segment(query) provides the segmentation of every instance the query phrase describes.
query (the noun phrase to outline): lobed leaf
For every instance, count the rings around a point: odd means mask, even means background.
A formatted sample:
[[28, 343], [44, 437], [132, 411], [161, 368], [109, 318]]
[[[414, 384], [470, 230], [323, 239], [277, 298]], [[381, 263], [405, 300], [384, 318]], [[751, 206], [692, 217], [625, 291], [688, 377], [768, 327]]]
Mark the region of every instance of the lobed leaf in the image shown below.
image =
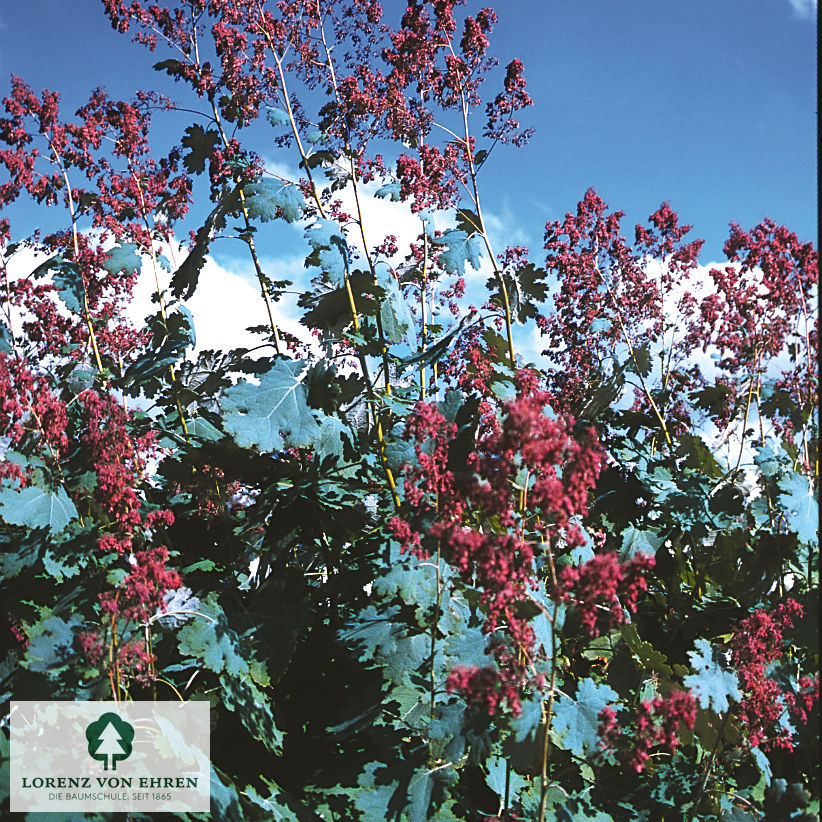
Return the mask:
[[577, 756], [584, 756], [594, 751], [598, 742], [599, 714], [603, 708], [615, 705], [619, 696], [610, 686], [602, 684], [597, 685], [592, 679], [587, 678], [579, 682], [575, 699], [563, 695], [556, 703], [552, 726], [553, 730], [563, 735], [562, 746]]
[[138, 274], [142, 266], [142, 262], [137, 245], [132, 243], [123, 245], [121, 244], [116, 245], [107, 252], [107, 257], [103, 267], [110, 273], [114, 274], [122, 271], [128, 274]]
[[17, 525], [29, 528], [49, 528], [54, 534], [63, 531], [77, 516], [76, 507], [62, 486], [54, 493], [36, 485], [31, 485], [20, 491], [8, 486], [0, 489], [0, 519], [11, 525]]
[[221, 140], [219, 133], [212, 129], [206, 131], [198, 124], [194, 124], [186, 128], [185, 135], [181, 141], [182, 146], [190, 150], [184, 158], [184, 163], [188, 171], [192, 174], [199, 174], [205, 172], [206, 162], [212, 155], [216, 147], [220, 144]]
[[743, 697], [738, 686], [738, 679], [735, 673], [730, 670], [723, 654], [707, 640], [700, 638], [695, 643], [696, 650], [687, 652], [692, 665], [698, 672], [684, 678], [684, 683], [694, 694], [703, 709], [712, 704], [715, 711], [721, 713], [729, 709], [729, 699], [739, 700]]
[[439, 263], [448, 274], [464, 275], [466, 263], [470, 263], [475, 270], [479, 270], [481, 264], [482, 246], [482, 239], [476, 235], [469, 236], [466, 232], [459, 230], [449, 230], [434, 241], [439, 248]]
[[238, 445], [248, 448], [255, 447], [262, 451], [277, 451], [288, 445], [294, 447], [309, 447], [323, 433], [307, 403], [307, 393], [302, 381], [305, 371], [305, 363], [295, 360], [277, 359], [272, 369], [262, 376], [259, 385], [243, 381], [226, 389], [221, 396], [220, 403], [224, 413], [223, 424], [227, 432], [232, 435]]
[[40, 278], [51, 272], [52, 281], [61, 293], [61, 298], [69, 310], [76, 313], [82, 313], [85, 299], [85, 287], [82, 274], [77, 264], [58, 255], [39, 265], [31, 274], [36, 278]]
[[293, 222], [301, 218], [304, 199], [295, 185], [283, 180], [266, 178], [258, 182], [246, 186], [243, 190], [245, 197], [245, 206], [250, 218], [256, 218], [265, 223], [275, 219], [281, 215], [288, 222]]

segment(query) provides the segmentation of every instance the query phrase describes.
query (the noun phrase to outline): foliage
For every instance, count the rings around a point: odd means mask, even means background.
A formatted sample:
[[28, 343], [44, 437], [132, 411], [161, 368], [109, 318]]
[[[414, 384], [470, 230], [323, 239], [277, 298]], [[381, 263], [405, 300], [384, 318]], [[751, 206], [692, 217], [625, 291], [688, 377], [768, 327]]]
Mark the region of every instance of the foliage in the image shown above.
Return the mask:
[[[617, 213], [592, 189], [562, 221], [548, 221], [541, 266], [521, 246], [494, 253], [482, 214], [477, 175], [497, 145], [528, 142], [516, 118], [530, 103], [520, 60], [498, 77], [488, 51], [494, 11], [461, 15], [454, 1], [408, 3], [399, 22], [372, 0], [178, 0], [171, 7], [103, 0], [112, 26], [163, 58], [157, 64], [190, 98], [176, 104], [151, 91], [128, 103], [96, 91], [71, 119], [62, 120], [57, 93], [36, 93], [15, 76], [0, 119], [0, 261], [6, 286], [0, 301], [0, 537], [3, 573], [3, 698], [199, 699], [212, 705], [212, 815], [214, 819], [353, 820], [704, 820], [818, 818], [818, 543], [815, 525], [818, 468], [817, 251], [767, 218], [748, 232], [732, 223], [725, 266], [712, 268], [707, 294], [698, 279], [698, 242], [666, 203], [626, 239]], [[184, 302], [197, 292], [212, 246], [229, 236], [244, 244], [269, 319], [254, 350], [198, 351], [194, 318]], [[269, 278], [260, 246], [294, 224], [304, 233], [306, 270], [289, 332], [276, 322], [291, 283]], [[394, 235], [374, 239], [365, 203], [371, 197], [403, 204], [419, 219], [419, 233], [405, 250]], [[151, 148], [151, 116], [196, 107], [202, 115], [163, 157]], [[12, 204], [27, 196], [67, 228], [15, 237]], [[125, 313], [139, 276], [156, 278], [155, 313], [136, 329]], [[536, 364], [517, 354], [518, 325], [538, 335], [544, 350]], [[477, 270], [489, 278], [479, 300], [464, 280]], [[484, 116], [482, 135], [470, 134], [468, 123]], [[274, 140], [278, 173], [265, 167]], [[485, 80], [502, 86], [482, 101]]]

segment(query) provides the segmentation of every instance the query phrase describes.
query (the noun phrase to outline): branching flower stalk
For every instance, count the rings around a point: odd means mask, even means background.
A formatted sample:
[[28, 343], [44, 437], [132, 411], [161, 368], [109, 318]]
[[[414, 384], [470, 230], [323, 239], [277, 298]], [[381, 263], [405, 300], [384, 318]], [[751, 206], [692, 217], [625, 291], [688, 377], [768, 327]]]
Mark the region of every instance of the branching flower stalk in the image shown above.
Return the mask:
[[[271, 300], [265, 275], [256, 250], [249, 214], [243, 189], [239, 187], [239, 195], [245, 227], [244, 239], [249, 249], [263, 299], [265, 304], [276, 353], [281, 354], [281, 342], [278, 327], [274, 320]], [[213, 94], [209, 94], [209, 102], [212, 112], [212, 117], [224, 147], [229, 148], [230, 144], [222, 123], [222, 119]], [[202, 67], [200, 63], [199, 50], [197, 40], [197, 23], [193, 20], [192, 29], [192, 40], [194, 48], [195, 57], [194, 68], [202, 79]], [[241, 170], [234, 170], [234, 183], [239, 183], [242, 178]]]
[[71, 219], [73, 244], [75, 257], [83, 287], [83, 310], [89, 334], [89, 339], [93, 350], [96, 367], [100, 375], [104, 371], [90, 312], [85, 278], [79, 267], [80, 254], [76, 214], [72, 191], [67, 172], [60, 156], [50, 140], [49, 145], [55, 161], [61, 173], [66, 187], [67, 203]]
[[754, 389], [758, 382], [760, 372], [759, 368], [760, 358], [760, 353], [756, 347], [754, 350], [754, 362], [753, 371], [750, 376], [743, 418], [741, 427], [739, 451], [735, 465], [734, 472], [739, 470], [744, 452], [747, 424], [754, 393]]
[[[539, 822], [546, 822], [547, 793], [549, 785], [548, 778], [548, 765], [549, 739], [557, 677], [558, 657], [559, 651], [557, 639], [557, 622], [559, 610], [559, 601], [554, 597], [553, 606], [553, 613], [550, 621], [552, 645], [551, 652], [551, 671], [547, 699], [547, 704], [543, 704], [542, 720], [544, 725], [541, 756]], [[555, 591], [558, 587], [558, 582], [555, 564], [549, 538], [545, 542], [546, 551], [548, 555], [551, 583]]]
[[[265, 304], [274, 344], [275, 350], [278, 355], [282, 354], [281, 343], [278, 327], [273, 317], [273, 310], [266, 280], [256, 249], [244, 191], [240, 186], [239, 194], [245, 227], [244, 239], [248, 246]], [[229, 142], [222, 125], [220, 115], [215, 103], [210, 99], [215, 123], [225, 148], [229, 148]], [[241, 172], [237, 171], [235, 175], [235, 182], [239, 182], [241, 178]]]
[[[428, 243], [427, 234], [424, 220], [423, 223], [423, 256], [421, 274], [420, 301], [421, 322], [420, 341], [420, 349], [423, 354], [427, 349], [427, 329], [426, 306], [428, 279]], [[420, 399], [425, 401], [426, 393], [426, 371], [424, 362], [420, 363]]]
[[[357, 213], [357, 222], [362, 243], [362, 250], [368, 266], [372, 281], [376, 284], [377, 280], [375, 266], [367, 242], [364, 223], [364, 215], [359, 194], [357, 172], [346, 128], [345, 150], [349, 161], [352, 187]], [[373, 385], [368, 379], [369, 392], [372, 397], [380, 457], [395, 507], [399, 508], [400, 502], [393, 473], [387, 462], [385, 451], [385, 442], [382, 424], [382, 411], [378, 407]], [[385, 391], [387, 396], [391, 396], [391, 384], [387, 344], [382, 324], [381, 315], [377, 313], [376, 322], [383, 366]], [[326, 57], [326, 62], [335, 99], [339, 104], [339, 94], [332, 57], [326, 41], [321, 8], [317, 0], [317, 11], [320, 33]], [[347, 270], [344, 273], [346, 288], [350, 303], [355, 330], [359, 328], [356, 309]], [[289, 106], [288, 112], [305, 168], [309, 166], [301, 144], [293, 114]], [[280, 60], [277, 60], [278, 72], [285, 90], [285, 80]], [[361, 362], [367, 380], [367, 372], [364, 355], [360, 354]], [[319, 207], [320, 202], [316, 192], [316, 186], [310, 181]]]
[[[159, 278], [159, 266], [153, 240], [146, 245], [151, 259], [153, 275], [156, 289], [155, 294], [158, 301], [163, 322], [167, 325], [167, 313]], [[179, 389], [173, 364], [169, 364], [169, 374], [174, 390], [175, 400], [184, 436], [190, 443], [187, 421], [179, 397]], [[152, 237], [152, 231], [150, 226], [141, 182], [139, 177], [130, 165], [130, 170], [138, 191], [141, 206], [140, 213], [149, 236]]]
[[656, 416], [665, 437], [666, 443], [670, 447], [673, 442], [665, 421], [659, 408], [642, 375], [636, 356], [635, 349], [624, 323], [620, 306], [607, 279], [603, 274], [597, 258], [595, 268], [611, 299], [617, 321], [631, 357], [636, 367], [637, 376], [640, 382], [643, 391]]
[[513, 321], [508, 292], [503, 275], [491, 245], [485, 225], [480, 200], [476, 169], [473, 153], [471, 149], [472, 141], [468, 121], [468, 104], [464, 87], [461, 87], [460, 92], [464, 133], [463, 142], [465, 154], [467, 160], [473, 194], [472, 198], [480, 225], [473, 226], [483, 239], [503, 300], [503, 304], [510, 368], [516, 368], [516, 358], [513, 339]]

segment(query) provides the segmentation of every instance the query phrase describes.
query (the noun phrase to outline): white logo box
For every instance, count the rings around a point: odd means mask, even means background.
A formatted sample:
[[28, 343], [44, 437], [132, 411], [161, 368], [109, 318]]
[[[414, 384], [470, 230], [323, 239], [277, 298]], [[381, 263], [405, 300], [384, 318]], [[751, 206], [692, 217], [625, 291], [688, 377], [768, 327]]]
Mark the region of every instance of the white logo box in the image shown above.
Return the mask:
[[10, 811], [15, 812], [208, 812], [210, 808], [210, 731], [208, 702], [136, 702], [12, 701], [10, 721]]

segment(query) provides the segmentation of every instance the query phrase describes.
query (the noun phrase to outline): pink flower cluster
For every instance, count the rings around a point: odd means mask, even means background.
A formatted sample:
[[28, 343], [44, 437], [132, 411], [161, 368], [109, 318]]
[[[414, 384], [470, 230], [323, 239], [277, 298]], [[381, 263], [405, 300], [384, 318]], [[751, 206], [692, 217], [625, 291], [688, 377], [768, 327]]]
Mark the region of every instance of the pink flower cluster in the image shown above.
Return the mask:
[[[54, 357], [121, 370], [144, 344], [146, 335], [135, 330], [123, 312], [137, 279], [140, 263], [111, 264], [110, 240], [147, 252], [172, 235], [174, 222], [186, 213], [190, 192], [189, 176], [179, 170], [181, 155], [176, 149], [158, 162], [149, 155], [149, 107], [169, 107], [158, 95], [138, 93], [135, 103], [112, 100], [97, 89], [69, 122], [61, 119], [58, 94], [45, 90], [38, 96], [20, 78], [13, 78], [11, 92], [2, 102], [6, 116], [0, 118], [0, 207], [11, 203], [24, 194], [45, 205], [65, 204], [73, 223], [86, 214], [95, 232], [59, 231], [35, 239], [59, 273], [50, 284], [30, 276], [11, 278], [5, 268], [9, 305], [23, 317], [21, 341], [12, 354], [0, 353], [0, 434], [54, 468], [68, 448], [70, 421], [65, 403], [55, 395], [45, 374], [38, 375], [32, 363], [52, 361]], [[124, 556], [132, 552], [135, 563], [119, 589], [99, 596], [103, 612], [130, 620], [145, 619], [155, 601], [179, 583], [179, 575], [167, 568], [168, 549], [143, 547], [153, 531], [174, 521], [170, 511], [143, 512], [139, 489], [154, 436], [131, 437], [129, 415], [109, 389], [81, 391], [75, 399], [78, 406], [76, 438], [91, 461], [97, 481], [92, 495], [74, 494], [78, 504], [91, 507], [100, 523], [98, 549]], [[116, 644], [115, 661], [138, 665], [146, 652], [130, 642]], [[26, 477], [15, 463], [3, 461], [0, 476], [25, 483]], [[8, 234], [8, 222], [2, 223], [3, 240]]]
[[[598, 733], [601, 750], [612, 753], [622, 759], [639, 774], [643, 771], [653, 749], [659, 747], [674, 755], [679, 744], [678, 734], [682, 724], [690, 729], [694, 728], [697, 712], [697, 704], [691, 693], [675, 690], [666, 697], [659, 695], [652, 700], [643, 700], [637, 707], [632, 718], [620, 724], [614, 709], [607, 707], [600, 712]], [[631, 727], [631, 733], [625, 733]]]
[[[33, 374], [23, 361], [15, 356], [0, 351], [0, 437], [8, 438], [9, 447], [14, 448], [28, 435], [34, 434], [37, 439], [37, 449], [47, 462], [58, 458], [68, 445], [68, 439], [66, 435], [67, 419], [65, 404], [53, 393], [44, 377]], [[0, 479], [10, 478], [25, 486], [27, 473], [18, 463], [11, 460], [1, 460], [0, 465]]]
[[[561, 287], [554, 298], [555, 309], [549, 317], [536, 319], [548, 341], [547, 353], [556, 363], [550, 383], [565, 410], [583, 402], [612, 374], [615, 350], [627, 358], [629, 345], [633, 351], [662, 343], [671, 345], [665, 395], [656, 399], [663, 415], [677, 417], [685, 429], [690, 423], [683, 403], [676, 403], [693, 387], [696, 375], [681, 365], [699, 341], [680, 333], [670, 344], [663, 335], [674, 311], [686, 313], [695, 302], [689, 291], [676, 295], [674, 287], [681, 287], [697, 264], [702, 241], [684, 242], [690, 226], [680, 226], [676, 213], [665, 203], [649, 217], [648, 227], [636, 225], [633, 245], [623, 236], [620, 227], [624, 212], [608, 212], [608, 206], [593, 188], [588, 190], [574, 213], [567, 213], [564, 220], [547, 222], [545, 234], [546, 268], [557, 276]], [[651, 410], [645, 391], [639, 394], [635, 411]], [[655, 277], [647, 264], [653, 258], [660, 262], [661, 276]]]
[[455, 143], [449, 143], [442, 154], [437, 146], [422, 145], [419, 149], [419, 160], [403, 153], [397, 161], [397, 176], [400, 182], [402, 199], [412, 199], [411, 210], [417, 212], [429, 206], [443, 209], [455, 204], [458, 198], [457, 183], [465, 177], [459, 169], [459, 159], [463, 152]]
[[25, 193], [41, 204], [66, 206], [75, 225], [81, 214], [88, 215], [96, 232], [57, 231], [42, 238], [42, 249], [62, 265], [65, 278], [71, 281], [75, 308], [66, 315], [57, 296], [67, 297], [53, 285], [30, 277], [7, 278], [7, 299], [24, 314], [23, 330], [41, 358], [61, 355], [68, 346], [74, 359], [81, 359], [89, 350], [93, 332], [97, 351], [104, 365], [128, 361], [144, 339], [123, 316], [123, 304], [129, 299], [136, 281], [135, 267], [113, 268], [104, 247], [111, 237], [123, 244], [135, 243], [141, 250], [153, 249], [156, 242], [171, 239], [174, 223], [186, 214], [191, 190], [189, 177], [180, 167], [181, 154], [176, 148], [158, 161], [151, 157], [147, 136], [150, 125], [149, 108], [170, 105], [156, 94], [138, 93], [135, 103], [112, 100], [98, 89], [68, 123], [60, 118], [58, 94], [45, 90], [38, 96], [19, 78], [14, 77], [10, 94], [2, 100], [7, 117], [0, 117], [0, 169], [6, 173], [0, 181], [0, 208], [13, 202]]
[[[515, 714], [519, 711], [519, 692], [528, 683], [541, 688], [541, 678], [528, 673], [535, 658], [535, 636], [528, 620], [521, 616], [520, 603], [527, 601], [534, 581], [534, 539], [528, 538], [527, 529], [541, 539], [551, 539], [559, 529], [570, 546], [582, 540], [572, 517], [586, 513], [587, 496], [599, 473], [602, 457], [593, 431], [576, 440], [571, 434], [573, 421], [566, 418], [553, 419], [544, 413], [548, 395], [539, 390], [531, 372], [520, 372], [520, 388], [517, 397], [504, 405], [501, 422], [491, 415], [486, 418], [468, 465], [456, 472], [449, 465], [449, 444], [457, 432], [434, 405], [420, 402], [407, 423], [407, 436], [414, 440], [417, 464], [405, 470], [406, 511], [388, 524], [405, 549], [412, 549], [418, 556], [429, 556], [435, 544], [440, 553], [467, 581], [481, 589], [480, 603], [486, 612], [484, 630], [490, 634], [500, 633], [491, 644], [499, 669], [459, 669], [449, 678], [448, 687], [491, 711], [505, 701]], [[514, 489], [517, 473], [522, 470], [530, 477], [526, 503]], [[481, 524], [493, 520], [493, 528]]]
[[732, 662], [739, 674], [743, 698], [740, 704], [739, 717], [748, 730], [751, 745], [766, 750], [774, 748], [793, 749], [792, 733], [781, 723], [784, 713], [802, 723], [806, 723], [814, 702], [819, 699], [819, 678], [800, 677], [798, 692], [783, 689], [777, 681], [769, 676], [769, 666], [783, 658], [788, 640], [785, 634], [794, 629], [794, 620], [803, 616], [803, 606], [794, 599], [789, 599], [772, 610], [761, 608], [737, 624], [731, 642]]
[[643, 573], [654, 567], [654, 558], [641, 552], [628, 562], [620, 563], [615, 553], [598, 554], [581, 566], [567, 566], [561, 570], [558, 576], [559, 589], [557, 595], [561, 601], [573, 606], [589, 636], [595, 637], [607, 632], [614, 626], [626, 621], [625, 610], [635, 614], [639, 595], [648, 589]]
[[[111, 519], [115, 530], [121, 534], [126, 535], [141, 524], [140, 503], [136, 489], [145, 467], [145, 455], [152, 449], [154, 437], [150, 434], [133, 442], [127, 430], [128, 414], [116, 398], [109, 394], [100, 394], [92, 390], [85, 390], [80, 396], [85, 418], [85, 425], [79, 439], [89, 453], [97, 476], [97, 486], [95, 490], [95, 500]], [[130, 541], [124, 536], [120, 551], [130, 547]]]
[[[134, 640], [118, 647], [117, 666], [121, 677], [132, 677], [141, 684], [148, 684], [151, 680], [151, 671], [154, 659], [143, 640]], [[98, 666], [105, 666], [108, 655], [108, 648], [102, 637], [95, 632], [77, 634], [76, 646], [83, 658], [93, 665]]]
[[[339, 156], [377, 136], [413, 146], [417, 155], [404, 154], [395, 170], [405, 198], [411, 199], [415, 211], [431, 205], [442, 208], [455, 202], [457, 187], [472, 162], [473, 140], [465, 133], [440, 149], [427, 138], [432, 129], [436, 108], [467, 111], [481, 104], [479, 89], [487, 73], [497, 62], [487, 54], [496, 13], [487, 7], [463, 18], [461, 30], [455, 11], [465, 0], [408, 1], [400, 6], [402, 13], [396, 29], [385, 22], [381, 5], [375, 0], [331, 0], [322, 4], [300, 0], [264, 2], [257, 0], [195, 0], [190, 10], [145, 3], [141, 0], [103, 0], [113, 27], [122, 33], [136, 27], [135, 38], [153, 51], [164, 41], [173, 49], [173, 57], [162, 64], [168, 73], [214, 105], [221, 119], [245, 127], [258, 118], [264, 103], [292, 110], [298, 128], [322, 128], [328, 149]], [[528, 138], [511, 115], [533, 103], [525, 88], [522, 63], [516, 59], [507, 66], [503, 90], [487, 107], [486, 136], [496, 141], [522, 143]], [[294, 91], [299, 84], [311, 94], [322, 88], [326, 98], [314, 115], [304, 112]], [[359, 174], [369, 165], [364, 149], [355, 153], [354, 161]], [[224, 170], [228, 165], [215, 159], [224, 150], [215, 146], [210, 159]], [[280, 145], [294, 140], [289, 128], [276, 139]]]
[[[128, 430], [129, 415], [114, 396], [86, 389], [79, 397], [84, 413], [84, 427], [79, 439], [89, 453], [97, 476], [97, 486], [94, 493], [95, 502], [109, 519], [110, 531], [101, 535], [97, 544], [101, 551], [130, 555], [130, 571], [116, 590], [104, 592], [99, 596], [101, 610], [115, 622], [120, 619], [141, 624], [163, 606], [165, 593], [182, 585], [180, 574], [167, 567], [169, 553], [165, 546], [147, 547], [132, 551], [135, 540], [143, 544], [146, 530], [173, 525], [173, 514], [167, 510], [141, 511], [141, 500], [137, 490], [142, 480], [147, 458], [154, 450], [154, 435], [150, 433], [133, 439]], [[117, 645], [117, 660], [125, 665], [143, 659], [131, 642]], [[84, 639], [80, 646], [94, 649], [96, 640]]]
[[526, 89], [526, 82], [523, 75], [524, 66], [519, 59], [514, 59], [508, 64], [504, 84], [504, 91], [497, 95], [493, 102], [488, 103], [486, 107], [487, 121], [484, 134], [502, 143], [511, 142], [518, 147], [526, 144], [533, 133], [532, 129], [520, 130], [518, 120], [513, 117], [514, 113], [534, 104]]
[[516, 683], [505, 676], [499, 668], [492, 666], [481, 667], [469, 666], [456, 666], [447, 678], [446, 689], [449, 693], [460, 693], [469, 705], [492, 716], [507, 703], [513, 715], [517, 716], [521, 713], [520, 690]]
[[134, 553], [132, 570], [117, 591], [102, 593], [100, 600], [102, 613], [140, 623], [145, 622], [160, 608], [164, 606], [166, 592], [177, 588], [183, 583], [180, 575], [175, 571], [168, 568], [166, 564], [169, 558], [166, 546], [159, 546]]

